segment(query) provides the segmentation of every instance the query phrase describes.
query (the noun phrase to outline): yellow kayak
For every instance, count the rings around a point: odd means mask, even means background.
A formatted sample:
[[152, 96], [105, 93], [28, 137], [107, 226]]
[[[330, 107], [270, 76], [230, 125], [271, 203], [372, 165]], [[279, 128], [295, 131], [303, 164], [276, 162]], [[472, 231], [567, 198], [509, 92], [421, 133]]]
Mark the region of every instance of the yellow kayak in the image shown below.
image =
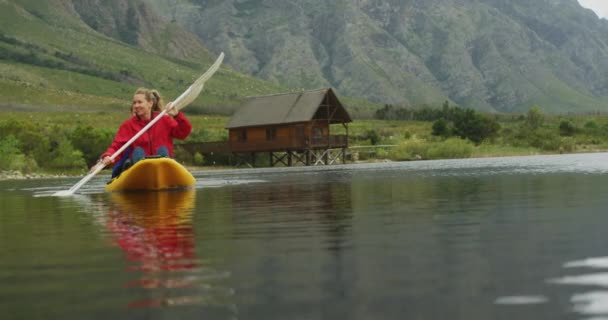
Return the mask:
[[105, 190], [110, 192], [119, 191], [153, 191], [188, 188], [194, 186], [196, 180], [189, 171], [176, 161], [170, 158], [147, 158], [137, 162], [130, 168], [122, 172], [119, 176], [112, 179], [106, 186]]

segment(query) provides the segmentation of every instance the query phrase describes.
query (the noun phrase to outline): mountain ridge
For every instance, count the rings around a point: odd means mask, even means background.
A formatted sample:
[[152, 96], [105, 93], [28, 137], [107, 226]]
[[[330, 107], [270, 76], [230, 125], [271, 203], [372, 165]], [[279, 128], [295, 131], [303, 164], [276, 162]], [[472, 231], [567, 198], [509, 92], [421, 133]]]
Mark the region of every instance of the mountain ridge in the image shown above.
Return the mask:
[[138, 85], [156, 87], [169, 96], [179, 93], [221, 50], [227, 54], [224, 66], [199, 103], [210, 112], [230, 113], [244, 96], [332, 87], [343, 97], [359, 97], [376, 103], [356, 99], [350, 109], [369, 116], [378, 105], [387, 103], [405, 106], [441, 105], [446, 100], [453, 104], [491, 112], [525, 112], [534, 104], [552, 113], [606, 111], [608, 107], [608, 21], [599, 19], [592, 11], [583, 8], [574, 0], [540, 0], [531, 3], [525, 0], [364, 0], [352, 1], [304, 0], [287, 2], [274, 0], [0, 0], [0, 90], [4, 104], [74, 105], [119, 105]]
[[304, 0], [293, 2], [274, 0], [144, 0], [167, 19], [172, 19], [189, 31], [199, 36], [211, 51], [226, 50], [227, 60], [236, 70], [261, 78], [294, 87], [314, 88], [320, 86], [332, 86], [345, 95], [363, 97], [374, 101], [407, 105], [435, 104], [448, 100], [460, 105], [486, 111], [521, 112], [534, 105], [556, 112], [586, 112], [608, 109], [608, 21], [600, 20], [591, 10], [582, 8], [576, 0], [541, 0], [532, 2], [524, 0], [462, 0], [456, 1], [434, 0], [372, 0], [348, 1]]

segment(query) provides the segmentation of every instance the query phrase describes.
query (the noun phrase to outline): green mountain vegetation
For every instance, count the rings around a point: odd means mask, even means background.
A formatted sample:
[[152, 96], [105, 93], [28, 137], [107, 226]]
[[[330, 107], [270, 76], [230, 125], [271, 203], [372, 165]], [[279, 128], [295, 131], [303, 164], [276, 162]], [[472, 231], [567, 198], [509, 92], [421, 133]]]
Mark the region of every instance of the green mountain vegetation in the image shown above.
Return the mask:
[[581, 7], [576, 0], [390, 0], [348, 1], [308, 0], [294, 1], [272, 0], [143, 0], [168, 21], [172, 21], [199, 36], [212, 52], [226, 51], [228, 63], [241, 72], [296, 88], [334, 87], [343, 95], [364, 98], [378, 102], [412, 106], [428, 104], [439, 105], [447, 100], [461, 106], [492, 112], [525, 112], [534, 104], [551, 113], [608, 111], [608, 21], [599, 19], [592, 11]]
[[[197, 37], [183, 30], [175, 24], [164, 22], [139, 1], [133, 0], [98, 1], [40, 0], [0, 0], [0, 106], [5, 110], [31, 110], [126, 111], [133, 93], [138, 86], [157, 88], [168, 99], [174, 98], [208, 67], [215, 58], [215, 54], [210, 54]], [[189, 112], [229, 114], [240, 102], [241, 97], [289, 90], [284, 87], [250, 77], [224, 66], [206, 86], [205, 93], [189, 108]]]

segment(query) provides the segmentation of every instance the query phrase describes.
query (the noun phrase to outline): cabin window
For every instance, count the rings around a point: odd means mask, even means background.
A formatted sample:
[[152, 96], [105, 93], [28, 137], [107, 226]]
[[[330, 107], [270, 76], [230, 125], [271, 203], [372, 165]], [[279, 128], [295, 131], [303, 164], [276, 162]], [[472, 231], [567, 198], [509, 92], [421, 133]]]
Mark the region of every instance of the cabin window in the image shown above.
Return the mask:
[[270, 141], [271, 140], [275, 140], [276, 138], [277, 131], [276, 128], [272, 127], [273, 128], [266, 128], [266, 140]]
[[242, 130], [238, 131], [238, 141], [243, 142], [247, 141], [247, 130]]
[[323, 136], [323, 129], [320, 127], [314, 127], [313, 130], [313, 137], [319, 137]]

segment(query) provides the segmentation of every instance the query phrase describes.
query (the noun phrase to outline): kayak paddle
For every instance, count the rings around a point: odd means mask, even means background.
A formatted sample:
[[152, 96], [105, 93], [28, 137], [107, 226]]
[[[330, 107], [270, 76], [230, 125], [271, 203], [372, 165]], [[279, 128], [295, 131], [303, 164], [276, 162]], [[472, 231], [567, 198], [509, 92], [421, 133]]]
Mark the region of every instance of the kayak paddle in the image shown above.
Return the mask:
[[[191, 85], [172, 103], [170, 108], [164, 110], [159, 114], [118, 150], [109, 157], [112, 161], [119, 155], [137, 139], [149, 129], [153, 125], [157, 122], [171, 109], [175, 109], [180, 110], [195, 100], [202, 90], [205, 82], [219, 69], [224, 57], [223, 51], [208, 70]], [[88, 175], [83, 178], [68, 190], [57, 191], [51, 196], [71, 196], [82, 186], [102, 170], [105, 166], [104, 162], [99, 162]]]

